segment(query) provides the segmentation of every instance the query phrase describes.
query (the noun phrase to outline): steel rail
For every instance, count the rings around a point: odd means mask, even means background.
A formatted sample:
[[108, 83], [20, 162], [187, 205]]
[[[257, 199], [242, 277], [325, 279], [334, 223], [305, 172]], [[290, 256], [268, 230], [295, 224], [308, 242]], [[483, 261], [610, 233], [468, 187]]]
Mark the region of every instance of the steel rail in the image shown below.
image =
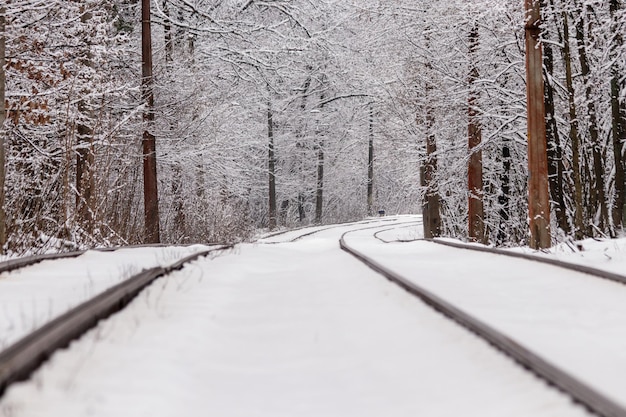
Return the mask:
[[19, 269], [39, 263], [46, 260], [55, 260], [67, 258], [75, 258], [85, 253], [87, 251], [73, 251], [69, 252], [35, 255], [12, 259], [6, 261], [0, 262], [0, 274], [13, 271]]
[[423, 224], [423, 220], [416, 220], [415, 223], [400, 227], [392, 227], [377, 231], [373, 236], [375, 238], [380, 241], [384, 243], [408, 243], [417, 241], [424, 240], [423, 238], [409, 239], [398, 239], [391, 241], [384, 239], [379, 236], [378, 237], [379, 233], [382, 233], [400, 228], [408, 228], [422, 224]]
[[[386, 219], [369, 219], [353, 222], [346, 222], [323, 226], [324, 225], [316, 226], [306, 226], [282, 231], [261, 237], [253, 241], [253, 243], [265, 244], [269, 244], [292, 243], [306, 237], [332, 229], [353, 225], [369, 224], [379, 222], [391, 222], [400, 221], [403, 219], [391, 218]], [[289, 240], [278, 242], [261, 242], [261, 240], [270, 238], [296, 231], [307, 229], [314, 227], [319, 227], [321, 228], [297, 236]]]
[[346, 235], [357, 230], [353, 230], [343, 234], [339, 242], [341, 249], [353, 256], [373, 270], [399, 286], [445, 316], [459, 324], [478, 336], [551, 385], [557, 388], [593, 413], [603, 417], [626, 417], [626, 409], [590, 386], [550, 363], [540, 356], [526, 348], [516, 341], [483, 322], [468, 314], [445, 300], [396, 273], [358, 251], [346, 243]]
[[438, 239], [425, 239], [423, 240], [442, 245], [462, 249], [507, 256], [517, 258], [529, 260], [546, 264], [586, 274], [624, 284], [626, 284], [626, 276], [596, 268], [577, 264], [555, 259], [540, 257], [531, 254], [507, 251], [502, 249], [479, 246], [475, 246], [461, 243], [445, 241]]
[[73, 341], [95, 326], [99, 321], [107, 318], [126, 307], [140, 292], [157, 279], [182, 268], [186, 264], [199, 258], [234, 248], [231, 244], [210, 249], [190, 255], [166, 267], [155, 267], [145, 270], [110, 288], [91, 299], [86, 301], [44, 325], [15, 343], [0, 353], [0, 398], [10, 384], [26, 379], [57, 350], [67, 346]]
[[[124, 249], [141, 248], [148, 248], [152, 247], [156, 248], [165, 247], [187, 247], [195, 245], [193, 244], [176, 244], [172, 245], [168, 244], [137, 244], [139, 245], [118, 246], [114, 247], [96, 248], [74, 251], [33, 255], [11, 259], [0, 262], [0, 274], [7, 272], [11, 272], [15, 270], [30, 266], [48, 260], [55, 260], [79, 257], [89, 251], [102, 252], [111, 252]], [[212, 244], [203, 244], [206, 246], [217, 246], [222, 244]]]

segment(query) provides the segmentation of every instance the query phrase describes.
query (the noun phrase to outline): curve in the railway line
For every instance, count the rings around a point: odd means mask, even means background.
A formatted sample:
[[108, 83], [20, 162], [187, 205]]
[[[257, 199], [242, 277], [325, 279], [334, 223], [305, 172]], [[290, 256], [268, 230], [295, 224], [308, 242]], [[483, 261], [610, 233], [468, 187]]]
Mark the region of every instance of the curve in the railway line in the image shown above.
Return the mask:
[[[551, 385], [556, 387], [578, 403], [582, 405], [594, 414], [605, 417], [626, 417], [626, 409], [617, 403], [578, 379], [555, 366], [540, 356], [526, 348], [514, 340], [478, 319], [468, 314], [447, 301], [403, 277], [357, 250], [347, 242], [346, 237], [352, 233], [368, 229], [373, 229], [377, 227], [368, 227], [345, 232], [340, 239], [340, 247], [345, 251], [387, 279], [401, 287], [446, 317], [456, 322], [478, 336]], [[509, 255], [500, 251], [494, 252], [486, 250], [481, 251]]]
[[[323, 226], [306, 226], [298, 228], [285, 230], [267, 235], [255, 240], [253, 243], [266, 244], [278, 244], [295, 242], [299, 240], [325, 231], [347, 226], [354, 225], [356, 226], [361, 225], [384, 222], [394, 222], [401, 221], [401, 218], [389, 217], [391, 218], [376, 218], [353, 222], [346, 222]], [[297, 231], [304, 231], [315, 227], [315, 230], [308, 231], [289, 239], [285, 240], [264, 242], [263, 239], [269, 239]]]

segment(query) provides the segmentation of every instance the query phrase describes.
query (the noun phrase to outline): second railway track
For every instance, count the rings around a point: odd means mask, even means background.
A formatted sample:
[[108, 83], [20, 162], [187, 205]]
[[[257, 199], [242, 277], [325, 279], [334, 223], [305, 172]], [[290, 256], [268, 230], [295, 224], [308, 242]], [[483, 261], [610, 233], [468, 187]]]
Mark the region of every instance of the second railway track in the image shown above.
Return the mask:
[[[93, 327], [100, 321], [121, 310], [143, 290], [157, 279], [182, 268], [191, 262], [200, 258], [219, 253], [232, 248], [228, 245], [222, 245], [191, 254], [169, 265], [152, 267], [130, 277], [90, 299], [72, 308], [60, 316], [50, 321], [0, 352], [0, 398], [10, 384], [25, 379], [57, 350], [64, 347]], [[16, 263], [21, 267], [35, 264], [45, 260], [53, 260], [79, 256], [82, 252], [69, 254], [69, 256], [40, 256], [28, 258], [26, 262]]]
[[[420, 280], [408, 278], [406, 274], [407, 268], [391, 268], [385, 265], [393, 265], [393, 261], [389, 261], [377, 250], [377, 257], [367, 256], [375, 251], [359, 250], [349, 243], [349, 236], [360, 231], [351, 231], [344, 234], [339, 242], [343, 249], [385, 277], [419, 298], [433, 308], [477, 335], [550, 384], [557, 387], [577, 402], [583, 405], [595, 414], [608, 417], [626, 417], [626, 407], [578, 376], [546, 359], [539, 353], [526, 347], [523, 340], [517, 340], [508, 333], [500, 331], [447, 299], [445, 291], [431, 290], [419, 284]], [[596, 269], [538, 257], [532, 255], [513, 253], [506, 251], [488, 248], [470, 246], [443, 241], [437, 241], [397, 239], [391, 240], [381, 238], [378, 234], [395, 230], [392, 226], [371, 234], [371, 238], [383, 244], [392, 242], [407, 243], [413, 242], [419, 245], [431, 245], [435, 243], [454, 249], [473, 250], [492, 255], [542, 263], [550, 266], [588, 275], [591, 281], [594, 277], [606, 279], [622, 284], [626, 281], [624, 276]], [[420, 250], [415, 246], [414, 258], [420, 260]], [[449, 263], [464, 262], [454, 259], [454, 255], [451, 251]], [[463, 277], [464, 282], [471, 281], [472, 277]], [[464, 270], [462, 266], [458, 272], [460, 278]], [[436, 269], [426, 273], [436, 274]], [[465, 266], [465, 272], [472, 268]], [[414, 265], [419, 265], [419, 261], [414, 261]], [[440, 274], [445, 275], [442, 267]], [[626, 303], [626, 291], [623, 298]], [[562, 349], [566, 350], [568, 346], [564, 345]], [[546, 274], [551, 273], [547, 269]]]

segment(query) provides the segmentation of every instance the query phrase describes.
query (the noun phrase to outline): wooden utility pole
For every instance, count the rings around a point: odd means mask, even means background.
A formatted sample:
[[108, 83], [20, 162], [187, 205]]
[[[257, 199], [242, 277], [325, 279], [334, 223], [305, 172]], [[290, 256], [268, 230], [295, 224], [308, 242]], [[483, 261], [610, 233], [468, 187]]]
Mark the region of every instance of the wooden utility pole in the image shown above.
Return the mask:
[[528, 197], [530, 228], [530, 247], [536, 249], [548, 248], [551, 244], [550, 227], [550, 217], [546, 133], [544, 93], [544, 86], [542, 70], [543, 65], [540, 39], [540, 0], [525, 0], [525, 24], [526, 58], [527, 110], [528, 156], [529, 171], [528, 190]]
[[150, 0], [142, 0], [142, 92], [144, 107], [143, 117], [144, 129], [142, 142], [143, 154], [144, 194], [145, 238], [146, 243], [160, 243], [157, 180], [157, 169], [155, 137], [151, 132], [154, 122], [154, 100], [152, 66], [151, 30], [150, 17]]
[[482, 243], [485, 243], [483, 195], [482, 152], [479, 148], [482, 140], [482, 131], [477, 108], [478, 92], [474, 84], [479, 76], [478, 70], [474, 64], [476, 51], [478, 47], [478, 27], [475, 23], [469, 33], [469, 53], [470, 67], [468, 81], [469, 86], [468, 107], [468, 146], [469, 152], [468, 175], [468, 235], [470, 240]]
[[6, 44], [6, 7], [0, 4], [0, 253], [4, 253], [4, 247], [7, 241], [5, 202], [5, 143], [6, 134], [4, 126], [6, 117], [5, 98], [5, 87], [6, 83], [5, 68]]

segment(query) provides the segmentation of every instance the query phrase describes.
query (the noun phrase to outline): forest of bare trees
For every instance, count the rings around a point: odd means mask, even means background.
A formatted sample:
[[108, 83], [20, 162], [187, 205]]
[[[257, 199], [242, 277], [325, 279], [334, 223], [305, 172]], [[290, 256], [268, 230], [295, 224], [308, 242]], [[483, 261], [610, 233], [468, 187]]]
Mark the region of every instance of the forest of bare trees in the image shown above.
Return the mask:
[[[405, 1], [278, 0], [5, 0], [0, 6], [0, 104], [0, 183], [0, 243], [5, 253], [162, 241], [168, 243], [231, 241], [247, 239], [260, 229], [359, 219], [383, 209], [392, 214], [424, 211], [429, 233], [506, 246], [529, 244], [528, 168], [524, 0], [443, 0]], [[540, 36], [543, 59], [544, 101], [552, 242], [589, 237], [611, 237], [623, 233], [626, 200], [624, 149], [626, 138], [626, 15], [622, 0], [541, 0]]]

